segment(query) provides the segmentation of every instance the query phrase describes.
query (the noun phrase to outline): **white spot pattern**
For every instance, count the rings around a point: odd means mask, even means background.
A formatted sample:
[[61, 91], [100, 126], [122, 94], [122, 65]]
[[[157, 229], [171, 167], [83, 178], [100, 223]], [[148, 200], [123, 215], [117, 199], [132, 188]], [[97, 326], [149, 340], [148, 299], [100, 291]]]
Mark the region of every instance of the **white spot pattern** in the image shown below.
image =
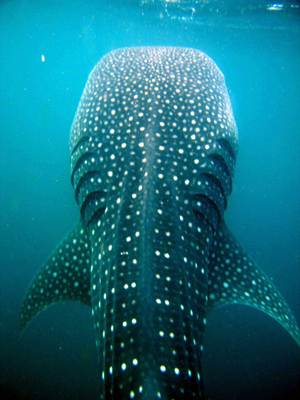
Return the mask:
[[223, 215], [231, 189], [237, 142], [236, 128], [223, 76], [211, 59], [201, 52], [190, 49], [150, 47], [117, 50], [109, 54], [98, 63], [90, 75], [72, 126], [71, 143], [72, 181], [83, 224], [67, 237], [35, 279], [24, 301], [21, 313], [22, 326], [50, 303], [66, 299], [76, 299], [92, 306], [96, 335], [96, 343], [100, 357], [101, 399], [140, 398], [179, 399], [203, 399], [201, 356], [203, 349], [202, 336], [206, 323], [206, 310], [214, 305], [239, 302], [257, 307], [277, 319], [300, 344], [298, 327], [284, 300], [269, 281], [252, 263], [237, 245], [223, 226]]
[[[103, 400], [107, 389], [113, 398], [128, 398], [132, 392], [138, 397], [138, 387], [143, 386], [143, 395], [151, 397], [154, 392], [160, 393], [162, 399], [167, 391], [169, 397], [200, 398], [202, 391], [202, 381], [196, 378], [201, 375], [201, 343], [205, 322], [205, 308], [207, 300], [207, 270], [209, 250], [213, 241], [213, 233], [220, 221], [231, 189], [231, 178], [235, 160], [236, 130], [229, 99], [222, 74], [207, 56], [197, 50], [172, 48], [135, 48], [115, 51], [104, 57], [94, 69], [85, 88], [72, 128], [71, 146], [72, 154], [72, 181], [83, 221], [90, 233], [93, 270], [91, 274], [91, 283], [96, 287], [91, 298], [102, 371], [105, 377], [101, 394]], [[113, 362], [113, 371], [123, 371], [122, 380], [111, 379], [107, 369]], [[135, 369], [131, 361], [135, 358], [140, 361]], [[150, 353], [159, 349], [154, 359]], [[163, 375], [160, 366], [166, 366]], [[175, 383], [172, 387], [169, 382], [170, 378]], [[114, 330], [108, 329], [113, 324]], [[149, 371], [153, 372], [150, 380]]]

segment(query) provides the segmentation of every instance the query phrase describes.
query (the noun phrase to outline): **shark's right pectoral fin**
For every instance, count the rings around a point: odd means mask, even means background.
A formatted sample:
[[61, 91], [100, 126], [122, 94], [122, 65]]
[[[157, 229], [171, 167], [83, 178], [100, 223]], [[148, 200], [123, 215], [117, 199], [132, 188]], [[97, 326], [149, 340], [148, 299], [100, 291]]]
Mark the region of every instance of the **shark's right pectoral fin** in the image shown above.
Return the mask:
[[258, 268], [236, 241], [224, 224], [216, 234], [212, 250], [210, 255], [209, 278], [208, 308], [230, 304], [244, 304], [259, 309], [273, 318], [284, 327], [297, 343], [300, 347], [300, 332], [296, 321], [289, 307], [275, 286], [262, 270]]
[[87, 236], [83, 228], [79, 225], [64, 239], [52, 254], [47, 262], [36, 275], [27, 291], [21, 307], [20, 318], [20, 328], [23, 330], [33, 317], [53, 303], [68, 300], [75, 300], [90, 305], [90, 250]]

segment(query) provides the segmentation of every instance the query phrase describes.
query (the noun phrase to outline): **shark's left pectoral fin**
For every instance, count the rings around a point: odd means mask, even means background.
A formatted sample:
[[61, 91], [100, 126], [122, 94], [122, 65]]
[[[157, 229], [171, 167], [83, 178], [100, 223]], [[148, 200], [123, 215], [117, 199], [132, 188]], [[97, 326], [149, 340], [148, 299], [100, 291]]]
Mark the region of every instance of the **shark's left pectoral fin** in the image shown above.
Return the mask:
[[25, 297], [22, 304], [20, 316], [20, 328], [23, 330], [33, 317], [51, 304], [66, 300], [76, 300], [86, 304], [90, 305], [90, 250], [87, 236], [83, 228], [79, 225], [64, 239], [52, 254], [46, 263], [37, 274], [26, 293]]
[[224, 224], [216, 234], [212, 250], [210, 255], [209, 278], [208, 308], [230, 304], [242, 304], [254, 307], [264, 312], [273, 318], [286, 329], [286, 330], [300, 346], [300, 332], [295, 319], [285, 300], [271, 281], [262, 270], [255, 265], [242, 248], [236, 241]]

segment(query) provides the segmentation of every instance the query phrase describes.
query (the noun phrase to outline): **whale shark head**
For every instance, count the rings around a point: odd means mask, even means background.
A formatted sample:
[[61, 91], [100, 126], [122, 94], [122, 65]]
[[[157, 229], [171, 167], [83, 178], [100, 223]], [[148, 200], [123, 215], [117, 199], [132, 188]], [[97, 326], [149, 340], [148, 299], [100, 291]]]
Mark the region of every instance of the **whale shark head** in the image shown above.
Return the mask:
[[258, 308], [274, 318], [300, 343], [298, 326], [287, 305], [273, 284], [245, 253], [224, 225], [224, 213], [231, 190], [237, 147], [237, 131], [223, 75], [213, 61], [198, 50], [167, 47], [143, 47], [116, 50], [103, 57], [90, 74], [74, 119], [71, 132], [71, 179], [81, 218], [80, 224], [64, 241], [38, 274], [23, 303], [21, 322], [23, 327], [38, 312], [53, 302], [72, 298], [91, 305], [95, 328], [100, 370], [102, 399], [136, 398], [157, 399], [204, 398], [201, 357], [207, 314], [212, 307], [235, 302]]
[[[193, 200], [199, 196], [203, 196], [203, 205], [199, 208], [209, 225], [216, 226], [222, 217], [230, 191], [237, 141], [236, 128], [223, 75], [211, 59], [197, 50], [160, 47], [124, 49], [115, 51], [103, 58], [91, 73], [74, 120], [71, 136], [72, 170], [72, 181], [83, 222], [88, 225], [101, 219], [110, 219], [109, 214], [113, 212], [116, 219], [121, 210], [129, 208], [140, 213], [152, 215], [150, 219], [159, 221], [170, 218], [165, 217], [166, 205], [172, 208], [175, 204], [186, 205], [186, 211], [193, 209]], [[156, 215], [160, 205], [165, 209]], [[141, 237], [137, 242], [143, 242]]]

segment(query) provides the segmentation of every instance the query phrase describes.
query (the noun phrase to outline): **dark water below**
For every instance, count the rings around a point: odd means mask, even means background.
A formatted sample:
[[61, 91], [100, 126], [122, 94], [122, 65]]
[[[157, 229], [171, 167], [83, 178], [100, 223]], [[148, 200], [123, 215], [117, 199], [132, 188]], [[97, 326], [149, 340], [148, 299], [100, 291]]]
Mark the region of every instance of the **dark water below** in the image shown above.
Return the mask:
[[[68, 142], [69, 128], [88, 73], [101, 56], [114, 48], [139, 45], [169, 45], [199, 48], [213, 58], [224, 73], [230, 93], [240, 136], [240, 146], [233, 193], [226, 219], [237, 238], [274, 281], [285, 297], [296, 317], [300, 322], [300, 128], [300, 18], [294, 2], [281, 2], [290, 6], [284, 10], [266, 12], [266, 3], [256, 10], [241, 12], [241, 7], [230, 14], [230, 5], [220, 15], [213, 9], [191, 17], [190, 8], [167, 10], [163, 2], [149, 2], [140, 7], [137, 2], [76, 1], [1, 1], [0, 6], [0, 57], [1, 63], [0, 86], [0, 125], [0, 252], [1, 256], [0, 281], [0, 397], [6, 399], [96, 399], [98, 380], [93, 328], [89, 308], [71, 303], [54, 306], [34, 320], [21, 339], [18, 335], [17, 325], [19, 305], [26, 289], [35, 272], [63, 236], [77, 222], [78, 214], [70, 184]], [[214, 400], [281, 399], [300, 399], [300, 350], [284, 330], [269, 318], [255, 310], [238, 305], [214, 311], [209, 318], [205, 341], [204, 371], [208, 395]]]

